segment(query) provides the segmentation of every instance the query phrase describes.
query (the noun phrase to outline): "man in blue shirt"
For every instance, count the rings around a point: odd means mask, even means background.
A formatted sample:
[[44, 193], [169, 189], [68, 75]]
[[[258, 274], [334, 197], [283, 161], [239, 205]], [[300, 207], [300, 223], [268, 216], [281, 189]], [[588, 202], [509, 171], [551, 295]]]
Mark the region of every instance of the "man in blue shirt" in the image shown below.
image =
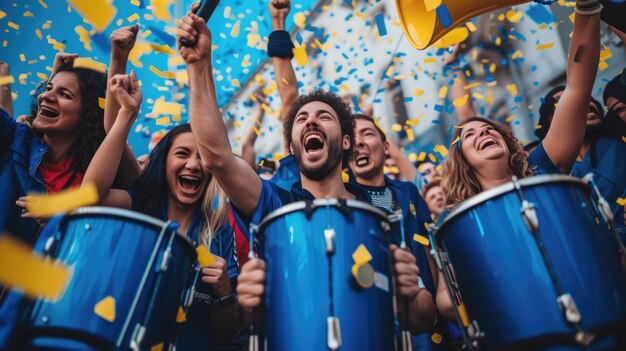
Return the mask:
[[[252, 168], [243, 160], [232, 154], [228, 137], [217, 102], [211, 62], [211, 35], [204, 20], [190, 13], [179, 23], [179, 37], [197, 42], [193, 48], [186, 48], [181, 54], [187, 65], [190, 101], [189, 111], [190, 121], [202, 161], [209, 167], [211, 174], [217, 178], [239, 214], [255, 223], [270, 212], [287, 203], [309, 197], [318, 198], [362, 199], [368, 197], [355, 186], [346, 186], [342, 181], [342, 165], [346, 165], [352, 154], [354, 143], [354, 122], [349, 107], [334, 94], [318, 91], [299, 97], [284, 122], [287, 146], [297, 161], [301, 174], [301, 180], [288, 192], [269, 182], [260, 179]], [[392, 245], [391, 249], [394, 266], [394, 278], [396, 295], [403, 301], [408, 301], [409, 317], [408, 329], [418, 334], [423, 307], [417, 298], [421, 289], [417, 277], [418, 269], [413, 255]], [[259, 259], [252, 259], [243, 266], [238, 281], [239, 305], [251, 309], [261, 304], [264, 292], [265, 274], [265, 263]]]

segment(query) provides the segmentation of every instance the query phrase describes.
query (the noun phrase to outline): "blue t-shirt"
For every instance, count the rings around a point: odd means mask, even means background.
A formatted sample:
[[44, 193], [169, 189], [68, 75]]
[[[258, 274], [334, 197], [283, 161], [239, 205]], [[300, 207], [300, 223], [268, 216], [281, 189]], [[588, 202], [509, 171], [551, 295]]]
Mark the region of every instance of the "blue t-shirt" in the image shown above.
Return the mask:
[[300, 181], [300, 171], [297, 164], [296, 160], [294, 156], [290, 154], [281, 159], [279, 166], [276, 171], [274, 175], [270, 181], [285, 190], [290, 191], [293, 184]]
[[[177, 350], [196, 350], [200, 348], [204, 350], [211, 350], [216, 348], [211, 333], [211, 315], [212, 311], [211, 304], [213, 298], [211, 286], [201, 281], [201, 273], [198, 273], [193, 301], [186, 313], [186, 321], [183, 325], [178, 339]], [[239, 271], [235, 248], [234, 231], [228, 222], [218, 227], [212, 238], [210, 246], [210, 252], [224, 259], [227, 265], [229, 277], [233, 291], [236, 291], [236, 282]], [[195, 247], [201, 243], [200, 236], [204, 221], [199, 206], [195, 212], [190, 226], [186, 234]], [[167, 201], [162, 198], [156, 217], [162, 220], [167, 220]], [[136, 210], [137, 203], [134, 192], [129, 191], [133, 205], [133, 210]]]
[[589, 173], [593, 173], [593, 178], [600, 192], [607, 201], [615, 217], [615, 223], [617, 228], [624, 228], [624, 207], [617, 202], [619, 198], [626, 198], [626, 143], [619, 138], [608, 136], [601, 136], [590, 147], [582, 162], [577, 161], [572, 168], [571, 175], [577, 177], [581, 178]]
[[560, 174], [561, 172], [558, 167], [554, 164], [546, 152], [542, 142], [540, 142], [534, 150], [529, 154], [528, 159], [529, 165], [533, 171], [534, 175], [556, 174]]

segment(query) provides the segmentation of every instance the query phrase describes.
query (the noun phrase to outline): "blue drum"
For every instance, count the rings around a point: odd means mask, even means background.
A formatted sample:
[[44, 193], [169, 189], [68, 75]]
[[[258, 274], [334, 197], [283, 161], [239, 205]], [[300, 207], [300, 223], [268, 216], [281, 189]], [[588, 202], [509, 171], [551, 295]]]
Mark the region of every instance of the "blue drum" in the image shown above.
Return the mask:
[[[280, 208], [265, 217], [259, 227], [258, 242], [259, 255], [267, 264], [265, 305], [266, 303], [266, 350], [377, 350], [394, 350], [394, 308], [393, 276], [389, 247], [391, 238], [389, 221], [383, 212], [366, 203], [348, 200], [321, 199], [310, 202], [295, 202]], [[353, 255], [358, 250], [363, 255], [363, 246], [370, 256], [365, 265], [356, 265]]]
[[196, 261], [196, 253], [188, 239], [176, 232], [177, 224], [167, 223], [138, 213], [110, 208], [89, 207], [80, 209], [48, 224], [47, 234], [39, 238], [37, 246], [44, 247], [49, 256], [70, 266], [73, 271], [70, 282], [59, 301], [37, 300], [27, 315], [26, 320], [17, 337], [18, 348], [37, 348], [67, 350], [85, 350], [150, 349], [161, 344], [166, 351], [170, 346], [176, 325], [176, 319], [179, 308], [185, 310], [191, 301], [193, 281], [193, 267]]
[[626, 280], [620, 266], [619, 255], [609, 233], [607, 224], [600, 219], [590, 201], [588, 187], [579, 179], [566, 176], [548, 175], [517, 180], [484, 192], [456, 206], [431, 233], [436, 243], [435, 255], [440, 265], [448, 275], [447, 284], [454, 300], [460, 291], [464, 305], [458, 300], [457, 311], [466, 333], [470, 345], [481, 349], [568, 350], [605, 350], [622, 348], [626, 329]]

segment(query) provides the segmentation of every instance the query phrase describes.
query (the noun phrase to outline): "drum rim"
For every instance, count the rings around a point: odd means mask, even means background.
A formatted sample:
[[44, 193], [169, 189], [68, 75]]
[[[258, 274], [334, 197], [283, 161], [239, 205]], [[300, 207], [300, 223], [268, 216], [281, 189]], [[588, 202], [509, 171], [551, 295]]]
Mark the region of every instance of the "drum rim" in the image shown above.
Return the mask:
[[[153, 225], [159, 228], [162, 228], [166, 222], [154, 217], [138, 212], [124, 209], [100, 206], [90, 206], [78, 208], [67, 215], [71, 217], [76, 216], [81, 216], [93, 214], [102, 215], [111, 215], [136, 220]], [[176, 231], [177, 236], [186, 241], [191, 247], [193, 251], [194, 246], [191, 240], [187, 236], [182, 234], [177, 229]]]
[[[275, 219], [282, 216], [295, 211], [305, 209], [307, 201], [297, 201], [282, 206], [263, 217], [263, 218], [258, 226], [259, 230]], [[369, 211], [389, 223], [388, 215], [380, 209], [366, 202], [355, 200], [347, 199], [345, 204], [349, 207]], [[316, 199], [312, 201], [313, 208], [331, 206], [335, 206], [339, 203], [340, 199], [334, 198], [325, 198], [323, 199]]]
[[[435, 225], [431, 226], [435, 236], [444, 227], [451, 222], [457, 217], [464, 213], [468, 210], [486, 201], [501, 195], [516, 190], [512, 180], [504, 184], [480, 193], [458, 204], [451, 209], [439, 225]], [[579, 178], [561, 174], [561, 175], [551, 174], [553, 175], [540, 175], [519, 179], [518, 181], [521, 187], [526, 187], [540, 184], [562, 182], [572, 183], [584, 187], [588, 192], [589, 189], [586, 183]]]

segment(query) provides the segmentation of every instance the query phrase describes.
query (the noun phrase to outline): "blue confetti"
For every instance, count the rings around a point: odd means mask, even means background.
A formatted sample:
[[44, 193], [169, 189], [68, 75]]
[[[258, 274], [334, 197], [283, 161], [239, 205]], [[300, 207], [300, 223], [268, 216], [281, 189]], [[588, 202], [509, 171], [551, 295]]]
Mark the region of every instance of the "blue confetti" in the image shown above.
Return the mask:
[[302, 45], [303, 41], [303, 39], [302, 35], [298, 32], [296, 35], [296, 39], [299, 45]]
[[219, 206], [219, 199], [218, 195], [215, 195], [214, 198], [213, 205], [212, 209], [215, 210], [217, 210]]
[[375, 16], [375, 20], [378, 28], [378, 32], [380, 36], [384, 36], [387, 34], [387, 30], [385, 24], [384, 18], [382, 13], [380, 13]]
[[452, 25], [452, 20], [450, 14], [446, 5], [445, 4], [438, 7], [437, 6], [436, 12], [438, 17], [441, 24], [444, 29], [447, 28]]
[[545, 6], [537, 4], [533, 4], [526, 10], [526, 14], [538, 25], [545, 24], [553, 24], [556, 20], [554, 16]]

